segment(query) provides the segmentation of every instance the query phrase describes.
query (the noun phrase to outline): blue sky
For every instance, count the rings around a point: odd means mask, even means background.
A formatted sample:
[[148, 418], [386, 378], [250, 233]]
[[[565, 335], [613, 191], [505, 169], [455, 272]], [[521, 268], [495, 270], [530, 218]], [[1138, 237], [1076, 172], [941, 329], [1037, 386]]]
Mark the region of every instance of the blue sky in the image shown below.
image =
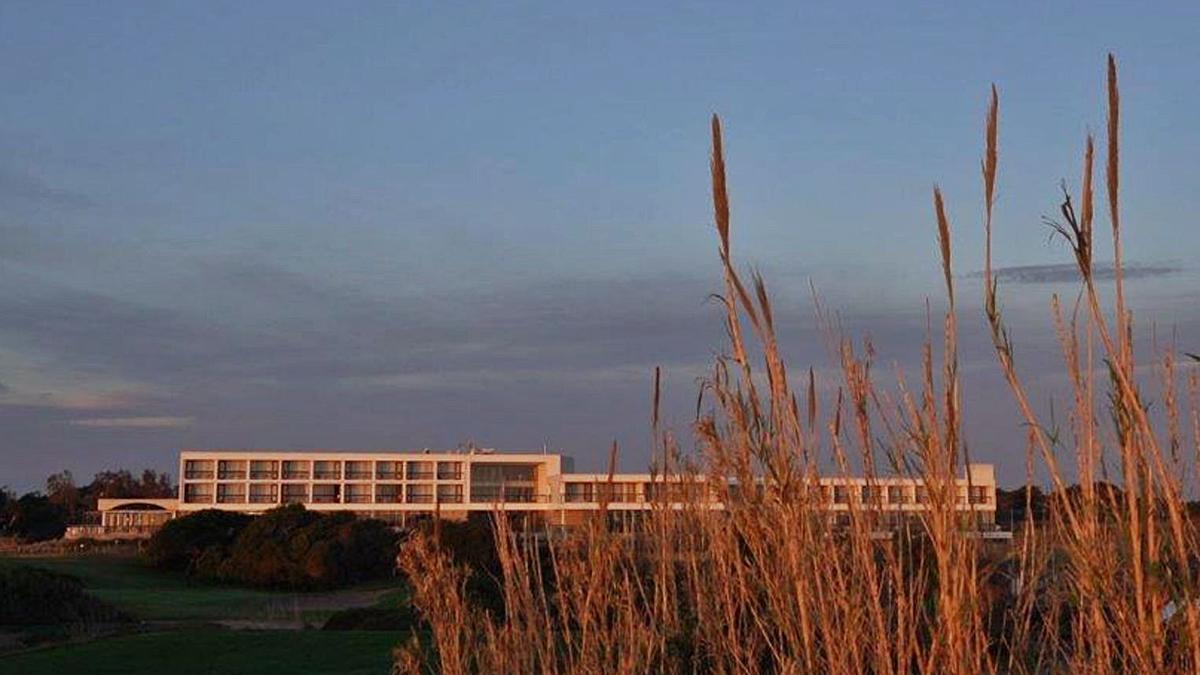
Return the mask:
[[[684, 435], [697, 378], [722, 344], [718, 316], [705, 296], [719, 287], [707, 181], [707, 115], [717, 111], [725, 120], [738, 259], [765, 271], [787, 313], [785, 343], [795, 368], [828, 363], [810, 324], [809, 280], [855, 329], [889, 341], [883, 355], [902, 366], [918, 356], [925, 297], [938, 291], [929, 191], [935, 180], [946, 190], [956, 228], [956, 262], [969, 296], [982, 247], [978, 161], [987, 85], [995, 81], [1003, 96], [997, 263], [1006, 266], [1064, 263], [1068, 252], [1048, 239], [1041, 215], [1054, 212], [1060, 179], [1075, 183], [1084, 133], [1103, 130], [1103, 57], [1110, 49], [1120, 57], [1124, 108], [1123, 186], [1129, 260], [1170, 270], [1136, 280], [1142, 324], [1196, 335], [1194, 296], [1200, 98], [1198, 5], [895, 3], [806, 5], [525, 3], [487, 7], [433, 3], [7, 3], [0, 10], [0, 482], [27, 488], [61, 467], [82, 475], [113, 466], [170, 468], [177, 447], [447, 447], [467, 440], [508, 450], [560, 445], [584, 467], [601, 465], [611, 439], [622, 440], [629, 469], [646, 463], [650, 371], [667, 368], [672, 420]], [[1020, 431], [1006, 400], [989, 385], [987, 350], [966, 345], [983, 385], [966, 402], [972, 441], [1009, 482], [1021, 476]], [[1044, 309], [1051, 292], [1073, 293], [1069, 283], [1019, 283], [1009, 296], [1035, 369], [1054, 356]]]

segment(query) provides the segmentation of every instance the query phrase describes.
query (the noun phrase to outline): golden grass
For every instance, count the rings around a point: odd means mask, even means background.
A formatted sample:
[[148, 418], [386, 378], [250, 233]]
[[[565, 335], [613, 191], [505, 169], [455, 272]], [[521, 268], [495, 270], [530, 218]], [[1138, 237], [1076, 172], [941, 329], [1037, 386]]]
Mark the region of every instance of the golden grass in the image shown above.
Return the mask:
[[[727, 509], [713, 512], [700, 497], [676, 510], [658, 502], [634, 536], [609, 530], [604, 513], [571, 536], [540, 543], [496, 518], [504, 617], [487, 613], [465, 592], [470, 571], [454, 564], [432, 536], [416, 536], [402, 552], [402, 566], [412, 580], [414, 600], [432, 627], [432, 647], [414, 641], [397, 650], [396, 672], [491, 673], [892, 673], [1195, 672], [1200, 666], [1200, 616], [1196, 599], [1197, 533], [1185, 509], [1184, 466], [1200, 462], [1200, 382], [1194, 369], [1188, 377], [1186, 403], [1179, 401], [1174, 355], [1167, 351], [1158, 365], [1167, 417], [1165, 433], [1152, 423], [1134, 368], [1131, 313], [1125, 308], [1122, 274], [1115, 275], [1116, 316], [1103, 313], [1093, 269], [1093, 141], [1086, 139], [1080, 213], [1066, 194], [1057, 228], [1070, 244], [1081, 279], [1081, 299], [1068, 315], [1054, 297], [1050, 308], [1074, 396], [1068, 437], [1053, 434], [1032, 405], [1015, 359], [992, 267], [993, 208], [999, 169], [999, 95], [993, 86], [986, 117], [982, 172], [986, 239], [983, 301], [997, 362], [1028, 431], [1026, 470], [1030, 482], [1039, 463], [1054, 485], [1053, 507], [1045, 523], [1024, 522], [1009, 550], [997, 553], [962, 532], [973, 526], [955, 506], [955, 479], [969, 460], [961, 428], [951, 224], [940, 189], [934, 188], [934, 215], [948, 302], [939, 345], [927, 340], [920, 379], [885, 390], [873, 377], [873, 345], [833, 334], [843, 379], [834, 399], [822, 404], [810, 369], [801, 408], [779, 351], [769, 293], [759, 275], [744, 283], [731, 258], [729, 201], [720, 120], [712, 118], [712, 195], [722, 268], [729, 353], [717, 359], [703, 391], [712, 397], [713, 413], [699, 414], [694, 430], [700, 456], [684, 463], [672, 437], [659, 429], [657, 370], [652, 417], [658, 472], [707, 477]], [[931, 508], [888, 544], [871, 537], [880, 515], [852, 503], [847, 524], [833, 526], [813, 485], [819, 461], [830, 461], [844, 474], [858, 461], [871, 477], [882, 465], [926, 482]], [[1115, 59], [1109, 58], [1106, 181], [1116, 267], [1121, 267], [1118, 196], [1119, 97]], [[761, 475], [765, 489], [734, 491], [728, 478], [748, 487]], [[1184, 428], [1190, 426], [1196, 459], [1186, 459]], [[1105, 468], [1105, 456], [1120, 458], [1114, 476]], [[1068, 476], [1079, 476], [1081, 487], [1068, 491]], [[1094, 375], [1100, 363], [1107, 367], [1107, 380]], [[1119, 491], [1096, 484], [1101, 477], [1114, 483]]]

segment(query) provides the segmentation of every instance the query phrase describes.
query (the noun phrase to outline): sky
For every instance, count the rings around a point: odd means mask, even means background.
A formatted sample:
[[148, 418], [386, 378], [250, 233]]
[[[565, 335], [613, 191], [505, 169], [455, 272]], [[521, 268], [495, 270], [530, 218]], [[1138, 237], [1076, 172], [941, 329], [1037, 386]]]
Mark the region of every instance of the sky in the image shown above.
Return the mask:
[[709, 199], [708, 116], [724, 119], [737, 264], [764, 272], [775, 299], [784, 351], [794, 373], [813, 366], [829, 398], [840, 382], [814, 321], [810, 287], [854, 335], [870, 335], [879, 348], [878, 373], [916, 372], [929, 306], [942, 311], [930, 190], [938, 182], [948, 198], [962, 306], [965, 421], [974, 457], [997, 463], [1002, 484], [1024, 477], [1024, 433], [986, 345], [976, 272], [982, 267], [980, 156], [988, 87], [995, 82], [1002, 98], [995, 264], [1023, 268], [1005, 277], [1005, 304], [1036, 399], [1045, 408], [1061, 394], [1048, 302], [1054, 292], [1071, 299], [1078, 289], [1063, 272], [1070, 253], [1041, 220], [1056, 211], [1061, 181], [1077, 186], [1083, 137], [1104, 131], [1104, 56], [1112, 50], [1121, 65], [1125, 257], [1142, 270], [1129, 283], [1141, 337], [1175, 335], [1182, 350], [1200, 351], [1200, 313], [1196, 300], [1200, 158], [1200, 5], [1193, 3], [669, 3], [8, 2], [0, 3], [0, 484], [30, 490], [64, 467], [83, 479], [108, 467], [174, 469], [178, 448], [447, 449], [468, 443], [505, 450], [562, 449], [583, 469], [600, 469], [616, 439], [627, 471], [647, 466], [652, 369], [665, 369], [665, 419], [687, 443], [698, 383], [724, 346], [719, 308], [708, 297], [722, 287]]

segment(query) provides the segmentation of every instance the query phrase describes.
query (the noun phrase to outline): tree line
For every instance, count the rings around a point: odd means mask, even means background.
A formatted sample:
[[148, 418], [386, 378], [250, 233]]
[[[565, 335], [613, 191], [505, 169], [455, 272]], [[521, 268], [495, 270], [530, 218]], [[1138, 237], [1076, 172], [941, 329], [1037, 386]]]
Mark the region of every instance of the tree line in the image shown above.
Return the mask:
[[15, 538], [25, 542], [40, 541], [62, 537], [68, 524], [84, 521], [87, 513], [96, 511], [99, 498], [168, 498], [176, 495], [176, 489], [170, 474], [144, 469], [139, 476], [126, 469], [99, 471], [88, 484], [77, 485], [72, 473], [67, 470], [53, 474], [47, 478], [44, 490], [29, 492], [20, 496], [7, 488], [0, 488], [0, 536]]

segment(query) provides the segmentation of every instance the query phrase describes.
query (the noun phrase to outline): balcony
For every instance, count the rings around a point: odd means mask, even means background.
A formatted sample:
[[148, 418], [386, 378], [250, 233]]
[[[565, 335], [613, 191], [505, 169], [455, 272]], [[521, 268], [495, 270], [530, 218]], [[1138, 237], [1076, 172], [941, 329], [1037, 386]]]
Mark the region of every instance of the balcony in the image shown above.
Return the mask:
[[376, 503], [403, 503], [403, 494], [398, 490], [394, 491], [381, 491], [377, 492], [375, 500]]
[[425, 486], [411, 486], [407, 493], [406, 503], [425, 504], [434, 502], [434, 493], [432, 489], [421, 489]]
[[462, 480], [463, 477], [462, 462], [438, 462], [436, 474], [438, 480]]

